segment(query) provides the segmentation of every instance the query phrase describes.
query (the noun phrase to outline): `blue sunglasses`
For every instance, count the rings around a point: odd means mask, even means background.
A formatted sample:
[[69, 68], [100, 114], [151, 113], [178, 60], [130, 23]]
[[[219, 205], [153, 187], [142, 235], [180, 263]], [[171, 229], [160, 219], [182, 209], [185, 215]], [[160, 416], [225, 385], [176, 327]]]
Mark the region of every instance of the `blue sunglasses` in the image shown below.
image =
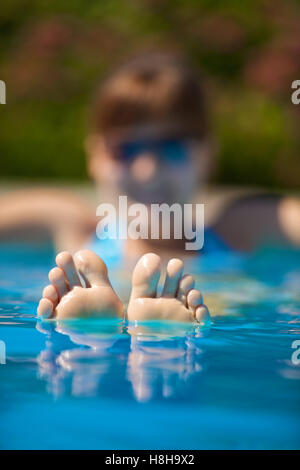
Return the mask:
[[127, 141], [117, 144], [117, 155], [123, 160], [129, 162], [135, 159], [140, 153], [149, 152], [153, 153], [163, 160], [164, 163], [177, 166], [184, 165], [189, 161], [189, 153], [187, 143], [184, 139], [170, 139], [150, 140], [146, 140]]

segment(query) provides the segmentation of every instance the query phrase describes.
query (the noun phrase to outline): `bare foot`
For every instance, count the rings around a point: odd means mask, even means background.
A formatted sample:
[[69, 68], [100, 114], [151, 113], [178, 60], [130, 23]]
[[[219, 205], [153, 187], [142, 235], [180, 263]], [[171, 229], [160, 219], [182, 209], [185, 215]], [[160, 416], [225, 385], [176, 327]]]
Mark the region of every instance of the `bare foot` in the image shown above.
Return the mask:
[[207, 308], [203, 303], [203, 298], [199, 291], [194, 289], [194, 278], [190, 275], [183, 275], [183, 262], [179, 259], [173, 259], [169, 261], [167, 268], [167, 273], [162, 295], [161, 297], [157, 297], [157, 287], [161, 272], [161, 258], [152, 252], [141, 257], [134, 270], [132, 278], [132, 291], [127, 312], [128, 321], [144, 321], [156, 319], [186, 322], [191, 322], [206, 323], [211, 319]]
[[[106, 265], [100, 257], [90, 250], [81, 250], [76, 253], [73, 258], [69, 252], [62, 252], [56, 256], [57, 267], [53, 268], [49, 273], [49, 279], [51, 284], [45, 287], [44, 291], [37, 310], [38, 316], [45, 318], [55, 318], [59, 319], [64, 318], [89, 317], [123, 317], [123, 307], [121, 302], [112, 287], [108, 278]], [[86, 285], [83, 288], [78, 272]]]

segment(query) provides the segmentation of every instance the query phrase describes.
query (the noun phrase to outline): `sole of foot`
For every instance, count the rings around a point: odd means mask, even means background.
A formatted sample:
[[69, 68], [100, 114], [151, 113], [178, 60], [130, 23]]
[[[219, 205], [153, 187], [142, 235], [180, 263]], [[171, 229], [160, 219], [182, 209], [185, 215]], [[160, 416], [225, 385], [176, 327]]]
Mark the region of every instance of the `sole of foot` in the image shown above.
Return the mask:
[[100, 257], [90, 250], [80, 250], [73, 256], [68, 252], [62, 252], [57, 255], [56, 260], [56, 266], [49, 273], [49, 278], [50, 284], [44, 288], [37, 312], [39, 317], [46, 318], [54, 318], [58, 319], [84, 317], [112, 317], [123, 318], [124, 312], [122, 304], [119, 298], [113, 289], [109, 280], [106, 266]]
[[187, 274], [183, 275], [183, 262], [179, 259], [171, 259], [167, 266], [167, 271], [162, 293], [159, 298], [157, 292], [158, 283], [161, 275], [161, 258], [152, 252], [141, 257], [134, 270], [132, 277], [132, 290], [127, 312], [127, 320], [132, 321], [169, 320], [180, 322], [196, 322], [200, 324], [210, 324], [210, 315], [208, 309], [203, 303], [203, 298], [200, 292], [194, 288], [195, 282], [193, 276]]

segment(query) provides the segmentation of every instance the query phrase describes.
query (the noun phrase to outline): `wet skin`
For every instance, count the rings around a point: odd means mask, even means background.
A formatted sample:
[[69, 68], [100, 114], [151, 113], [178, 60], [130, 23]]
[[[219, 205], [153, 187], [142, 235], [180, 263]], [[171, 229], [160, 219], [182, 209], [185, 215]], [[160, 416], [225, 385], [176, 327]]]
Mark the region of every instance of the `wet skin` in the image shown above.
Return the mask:
[[[42, 297], [38, 307], [38, 316], [45, 318], [56, 318], [109, 317], [124, 318], [124, 312], [123, 305], [112, 287], [108, 277], [106, 265], [99, 256], [90, 250], [80, 250], [73, 256], [68, 252], [63, 252], [57, 255], [56, 260], [57, 266], [49, 272], [50, 284], [44, 288]], [[133, 272], [132, 279], [132, 290], [126, 316], [129, 321], [164, 320], [170, 320], [182, 322], [193, 322], [204, 323], [209, 321], [209, 313], [207, 308], [203, 303], [203, 298], [199, 291], [194, 288], [194, 279], [190, 274], [183, 275], [183, 262], [179, 259], [171, 259], [167, 266], [167, 272], [161, 298], [157, 296], [157, 287], [161, 272], [161, 258], [153, 253], [148, 253], [140, 258]]]

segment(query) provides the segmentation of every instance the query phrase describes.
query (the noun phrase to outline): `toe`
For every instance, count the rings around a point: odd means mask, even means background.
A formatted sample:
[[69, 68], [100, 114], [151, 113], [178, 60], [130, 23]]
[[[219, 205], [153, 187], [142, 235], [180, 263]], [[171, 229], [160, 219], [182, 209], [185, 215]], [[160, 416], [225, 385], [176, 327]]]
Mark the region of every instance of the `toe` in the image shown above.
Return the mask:
[[78, 271], [82, 277], [86, 285], [86, 287], [111, 286], [110, 282], [108, 278], [107, 268], [105, 264], [101, 258], [97, 254], [90, 250], [80, 250], [74, 255], [74, 259], [75, 265]]
[[198, 323], [205, 324], [210, 324], [211, 321], [209, 311], [206, 305], [200, 305], [196, 310], [195, 314], [195, 318]]
[[50, 300], [46, 298], [42, 298], [39, 303], [37, 310], [37, 314], [39, 317], [48, 318], [52, 315], [53, 311], [53, 304]]
[[192, 311], [193, 315], [195, 316], [197, 308], [203, 304], [203, 298], [201, 294], [198, 290], [194, 289], [193, 289], [188, 293], [187, 298], [187, 304], [188, 308]]
[[61, 268], [57, 267], [54, 267], [49, 273], [49, 279], [52, 285], [56, 288], [59, 298], [59, 299], [68, 292], [68, 288], [67, 286], [65, 277], [64, 272]]
[[58, 254], [56, 258], [56, 262], [59, 267], [64, 271], [68, 284], [70, 288], [71, 289], [76, 286], [81, 286], [80, 280], [77, 272], [75, 266], [74, 261], [72, 255], [68, 252], [65, 251]]
[[161, 270], [161, 258], [157, 255], [153, 253], [148, 253], [140, 258], [133, 272], [132, 279], [132, 288], [131, 299], [134, 299], [142, 297], [155, 297], [157, 292], [157, 287], [160, 276]]
[[58, 293], [55, 287], [51, 284], [47, 286], [46, 286], [43, 291], [42, 297], [48, 299], [53, 303], [54, 307], [57, 305], [59, 299], [58, 298]]
[[167, 267], [167, 273], [162, 295], [164, 297], [175, 297], [178, 291], [179, 283], [179, 281], [182, 275], [184, 265], [183, 264], [182, 260], [178, 259], [171, 259], [168, 264]]
[[194, 288], [195, 282], [194, 277], [189, 274], [187, 274], [183, 276], [179, 282], [179, 285], [177, 297], [186, 307], [187, 305], [187, 296], [189, 292], [190, 291]]

